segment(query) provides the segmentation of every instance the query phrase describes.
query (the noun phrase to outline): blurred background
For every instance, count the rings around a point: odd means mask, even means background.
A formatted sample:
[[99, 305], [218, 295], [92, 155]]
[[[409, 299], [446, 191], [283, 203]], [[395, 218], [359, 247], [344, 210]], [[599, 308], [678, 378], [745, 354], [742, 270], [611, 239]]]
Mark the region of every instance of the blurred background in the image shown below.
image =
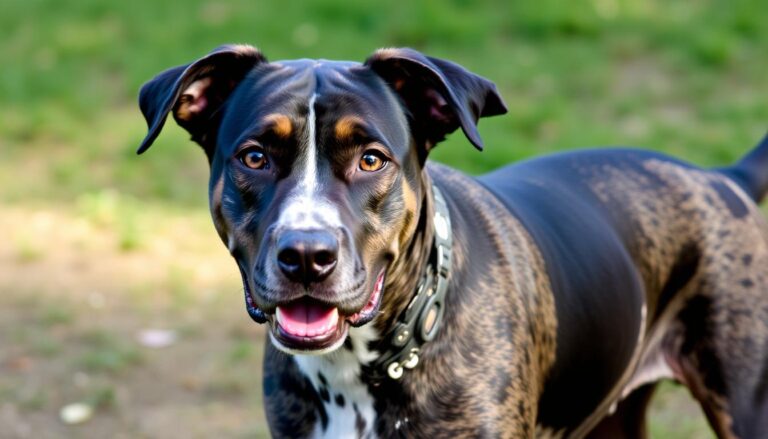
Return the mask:
[[[663, 151], [705, 166], [730, 163], [754, 145], [768, 128], [768, 2], [700, 0], [683, 2], [663, 0], [519, 1], [493, 0], [407, 1], [378, 4], [364, 0], [273, 1], [39, 0], [4, 0], [0, 15], [0, 398], [0, 436], [4, 438], [91, 437], [267, 437], [261, 405], [260, 373], [263, 331], [246, 316], [238, 272], [213, 230], [207, 210], [207, 165], [203, 153], [171, 122], [149, 153], [139, 158], [134, 153], [147, 128], [135, 102], [140, 85], [162, 69], [192, 61], [225, 41], [256, 44], [272, 60], [301, 57], [363, 60], [379, 46], [410, 46], [434, 56], [448, 58], [496, 82], [510, 109], [508, 115], [481, 121], [487, 151], [476, 152], [461, 135], [452, 135], [431, 157], [476, 174], [525, 157], [594, 145], [632, 145]], [[662, 387], [653, 408], [651, 431], [654, 438], [712, 438], [688, 392], [670, 384]]]

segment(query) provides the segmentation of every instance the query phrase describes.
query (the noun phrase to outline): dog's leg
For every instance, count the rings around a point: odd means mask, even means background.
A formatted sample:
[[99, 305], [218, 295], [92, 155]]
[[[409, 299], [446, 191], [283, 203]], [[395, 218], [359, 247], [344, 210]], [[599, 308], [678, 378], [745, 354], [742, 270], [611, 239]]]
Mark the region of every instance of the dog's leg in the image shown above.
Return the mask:
[[[712, 427], [720, 438], [768, 438], [768, 226], [745, 223], [737, 227], [729, 227], [726, 239], [721, 239], [705, 253], [695, 293], [687, 299], [677, 316], [677, 328], [669, 340], [674, 354], [673, 369], [701, 405]], [[765, 221], [758, 217], [757, 222]]]
[[[754, 307], [744, 308], [722, 303], [707, 296], [698, 296], [693, 298], [681, 314], [687, 325], [686, 335], [682, 342], [678, 361], [679, 371], [684, 383], [701, 405], [712, 427], [720, 438], [768, 438], [768, 336], [768, 299], [753, 303]], [[765, 296], [768, 290], [764, 283], [761, 291]]]
[[656, 383], [644, 385], [634, 391], [618, 405], [615, 412], [601, 421], [586, 437], [590, 439], [642, 439], [648, 437], [646, 425], [646, 412], [656, 388]]

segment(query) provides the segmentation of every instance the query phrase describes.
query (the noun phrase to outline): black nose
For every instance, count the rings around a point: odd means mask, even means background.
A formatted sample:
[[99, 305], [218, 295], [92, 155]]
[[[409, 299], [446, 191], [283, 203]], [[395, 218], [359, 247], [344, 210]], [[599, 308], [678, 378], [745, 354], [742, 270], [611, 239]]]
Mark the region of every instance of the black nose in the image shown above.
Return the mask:
[[277, 247], [277, 261], [278, 265], [287, 278], [293, 281], [302, 283], [306, 285], [324, 280], [332, 273], [336, 266], [339, 246], [338, 241], [334, 235], [326, 231], [320, 230], [309, 230], [305, 231], [291, 230], [282, 233], [278, 240]]

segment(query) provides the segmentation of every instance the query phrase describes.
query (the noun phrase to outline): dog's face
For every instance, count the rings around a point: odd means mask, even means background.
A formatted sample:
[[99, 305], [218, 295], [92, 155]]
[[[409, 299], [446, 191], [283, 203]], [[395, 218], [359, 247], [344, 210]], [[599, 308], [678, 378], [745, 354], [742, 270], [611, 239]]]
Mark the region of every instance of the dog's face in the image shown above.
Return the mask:
[[334, 350], [344, 342], [349, 327], [369, 323], [379, 313], [388, 267], [406, 248], [415, 230], [424, 194], [422, 170], [428, 150], [459, 126], [478, 149], [482, 146], [475, 126], [478, 118], [506, 111], [492, 84], [454, 64], [430, 58], [408, 49], [378, 51], [364, 63], [301, 60], [270, 63], [251, 46], [223, 46], [197, 62], [163, 72], [143, 87], [140, 102], [150, 130], [139, 151], [147, 149], [158, 134], [169, 111], [204, 149], [211, 165], [210, 204], [216, 230], [236, 260], [242, 274], [248, 311], [258, 322], [268, 322], [273, 343], [283, 351], [323, 353]]

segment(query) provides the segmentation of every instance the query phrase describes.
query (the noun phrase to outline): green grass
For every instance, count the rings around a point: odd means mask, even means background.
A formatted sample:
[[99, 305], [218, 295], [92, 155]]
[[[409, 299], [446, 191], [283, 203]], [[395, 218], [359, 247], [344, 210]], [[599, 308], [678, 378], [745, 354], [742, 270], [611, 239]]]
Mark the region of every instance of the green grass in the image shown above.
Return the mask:
[[[0, 142], [6, 159], [0, 163], [0, 200], [9, 202], [52, 201], [68, 203], [83, 194], [109, 188], [144, 200], [153, 199], [203, 207], [207, 172], [204, 157], [181, 130], [170, 125], [147, 157], [137, 158], [132, 154], [145, 132], [144, 122], [135, 104], [138, 87], [162, 69], [191, 61], [223, 42], [247, 42], [257, 45], [272, 59], [303, 57], [362, 60], [376, 48], [384, 46], [411, 46], [435, 56], [450, 58], [497, 82], [510, 108], [510, 115], [480, 123], [488, 149], [480, 155], [458, 134], [438, 148], [433, 158], [478, 173], [523, 157], [582, 146], [629, 144], [665, 151], [707, 166], [734, 160], [760, 138], [768, 122], [768, 84], [763, 77], [768, 68], [768, 28], [761, 23], [768, 11], [766, 2], [712, 0], [674, 3], [658, 0], [596, 0], [576, 3], [547, 0], [512, 2], [498, 0], [399, 2], [385, 6], [365, 0], [279, 1], [163, 1], [135, 0], [128, 2], [32, 0], [8, 0], [0, 18], [0, 51], [6, 60], [0, 74]], [[137, 245], [129, 228], [123, 246], [127, 251]]]

